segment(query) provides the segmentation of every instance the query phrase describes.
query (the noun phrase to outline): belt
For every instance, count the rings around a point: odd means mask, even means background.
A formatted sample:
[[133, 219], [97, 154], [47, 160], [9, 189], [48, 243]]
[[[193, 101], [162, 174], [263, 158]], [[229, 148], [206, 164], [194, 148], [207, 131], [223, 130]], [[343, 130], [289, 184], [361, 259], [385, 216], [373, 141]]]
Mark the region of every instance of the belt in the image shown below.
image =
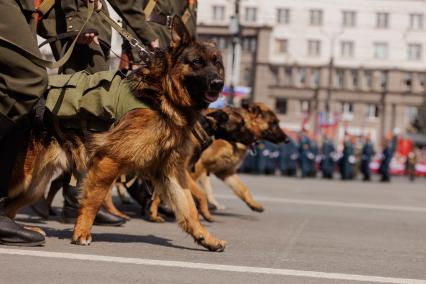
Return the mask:
[[171, 28], [172, 24], [172, 21], [173, 17], [169, 15], [162, 15], [154, 13], [151, 13], [151, 14], [147, 19], [146, 21], [151, 22], [157, 23], [158, 24], [168, 26], [166, 27]]

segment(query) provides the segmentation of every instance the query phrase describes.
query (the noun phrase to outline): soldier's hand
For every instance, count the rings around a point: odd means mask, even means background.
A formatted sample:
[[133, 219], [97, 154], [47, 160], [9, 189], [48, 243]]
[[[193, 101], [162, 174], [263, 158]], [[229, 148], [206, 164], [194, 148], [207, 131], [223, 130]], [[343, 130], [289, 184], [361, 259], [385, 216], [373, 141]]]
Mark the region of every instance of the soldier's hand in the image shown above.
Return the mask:
[[[102, 8], [102, 4], [101, 0], [88, 0], [93, 3], [94, 1], [94, 7], [96, 11], [100, 11]], [[87, 3], [87, 0], [85, 0], [83, 1]]]
[[154, 48], [159, 48], [159, 39], [155, 39], [155, 40], [151, 42], [151, 46]]
[[87, 33], [80, 35], [77, 41], [78, 44], [89, 44], [93, 42], [98, 45], [100, 45], [98, 36], [94, 33]]

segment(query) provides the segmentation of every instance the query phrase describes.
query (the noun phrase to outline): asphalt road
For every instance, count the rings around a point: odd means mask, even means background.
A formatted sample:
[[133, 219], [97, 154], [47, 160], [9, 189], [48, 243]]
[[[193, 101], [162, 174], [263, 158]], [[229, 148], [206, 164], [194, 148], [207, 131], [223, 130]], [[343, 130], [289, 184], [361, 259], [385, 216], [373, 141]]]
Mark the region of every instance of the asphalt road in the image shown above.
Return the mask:
[[[57, 220], [41, 221], [26, 211], [18, 216], [20, 221], [42, 227], [48, 234], [46, 246], [28, 249], [0, 246], [0, 283], [224, 283], [414, 283], [426, 283], [426, 180], [417, 180], [414, 184], [402, 179], [396, 179], [390, 184], [333, 181], [292, 179], [279, 177], [243, 176], [243, 180], [248, 184], [257, 199], [262, 202], [266, 209], [264, 213], [251, 212], [221, 181], [213, 179], [213, 185], [221, 203], [228, 207], [215, 215], [216, 223], [206, 224], [211, 233], [228, 241], [229, 245], [225, 252], [219, 253], [209, 252], [198, 246], [171, 221], [164, 224], [152, 224], [138, 216], [139, 208], [135, 205], [120, 205], [121, 209], [135, 217], [121, 228], [95, 227], [93, 231], [94, 242], [88, 247], [70, 245], [72, 226], [59, 223]], [[55, 204], [59, 207], [61, 201], [59, 197]]]

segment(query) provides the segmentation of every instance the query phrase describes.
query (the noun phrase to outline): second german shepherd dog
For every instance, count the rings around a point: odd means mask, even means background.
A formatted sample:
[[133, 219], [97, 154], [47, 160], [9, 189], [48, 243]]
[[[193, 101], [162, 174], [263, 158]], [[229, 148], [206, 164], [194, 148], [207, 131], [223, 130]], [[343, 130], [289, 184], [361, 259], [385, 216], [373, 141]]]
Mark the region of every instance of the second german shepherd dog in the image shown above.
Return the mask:
[[64, 133], [65, 141], [61, 142], [52, 135], [44, 140], [31, 139], [16, 165], [11, 187], [11, 200], [6, 208], [9, 216], [13, 217], [19, 209], [38, 199], [43, 193], [58, 167], [66, 171], [73, 163], [87, 172], [82, 183], [83, 192], [81, 197], [79, 214], [73, 231], [72, 242], [81, 245], [89, 245], [92, 240], [91, 231], [95, 216], [110, 189], [118, 177], [123, 174], [137, 174], [151, 181], [156, 191], [167, 198], [175, 213], [178, 224], [186, 232], [192, 236], [197, 243], [212, 251], [224, 251], [227, 242], [213, 237], [199, 221], [198, 213], [190, 192], [187, 188], [185, 174], [188, 158], [192, 153], [191, 132], [202, 111], [212, 102], [217, 99], [224, 85], [224, 68], [220, 52], [213, 43], [193, 41], [180, 18], [174, 17], [171, 31], [171, 45], [166, 49], [156, 51], [148, 66], [134, 71], [128, 78], [134, 95], [148, 104], [151, 108], [135, 109], [125, 114], [115, 127], [105, 132], [94, 134], [86, 141], [70, 133]]

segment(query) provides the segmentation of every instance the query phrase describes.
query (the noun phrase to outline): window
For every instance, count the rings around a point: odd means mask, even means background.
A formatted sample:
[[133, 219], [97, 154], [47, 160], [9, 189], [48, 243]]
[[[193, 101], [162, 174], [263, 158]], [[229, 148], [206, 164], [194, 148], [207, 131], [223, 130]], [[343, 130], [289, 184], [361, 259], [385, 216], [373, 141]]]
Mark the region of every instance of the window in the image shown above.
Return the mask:
[[376, 27], [379, 28], [388, 28], [389, 26], [389, 13], [380, 12], [376, 14]]
[[379, 109], [378, 105], [374, 104], [367, 104], [366, 107], [366, 116], [368, 120], [373, 120], [379, 117]]
[[340, 53], [342, 58], [353, 58], [354, 54], [354, 42], [350, 41], [342, 41], [341, 44]]
[[277, 23], [280, 24], [289, 24], [290, 22], [290, 10], [288, 9], [281, 8], [277, 9]]
[[345, 27], [355, 27], [356, 25], [356, 12], [352, 11], [343, 11], [342, 14], [342, 26]]
[[407, 53], [407, 59], [410, 60], [414, 61], [421, 60], [422, 56], [422, 45], [417, 43], [411, 43], [413, 44], [408, 44]]
[[277, 39], [276, 42], [276, 52], [279, 54], [286, 54], [288, 51], [288, 41], [285, 39]]
[[299, 68], [297, 71], [297, 73], [296, 84], [303, 85], [306, 83], [306, 72], [305, 68]]
[[277, 113], [282, 114], [287, 114], [287, 99], [283, 98], [276, 98], [275, 107]]
[[380, 74], [380, 86], [383, 90], [384, 89], [387, 87], [388, 75], [386, 71], [381, 71]]
[[321, 52], [321, 42], [318, 40], [308, 40], [308, 47], [307, 54], [310, 56], [319, 56]]
[[374, 58], [377, 59], [387, 59], [388, 57], [388, 44], [383, 42], [378, 42], [374, 43]]
[[354, 88], [357, 88], [359, 83], [358, 70], [353, 69], [352, 71], [351, 69], [351, 74], [352, 84]]
[[245, 21], [248, 23], [255, 23], [257, 20], [257, 8], [253, 7], [246, 7], [245, 10]]
[[301, 100], [300, 103], [300, 112], [303, 113], [309, 113], [310, 111], [310, 102], [306, 100]]
[[343, 120], [352, 120], [353, 118], [353, 104], [348, 102], [343, 102], [341, 105], [341, 109]]
[[404, 76], [404, 85], [409, 89], [411, 88], [412, 84], [412, 73], [405, 73]]
[[343, 88], [344, 86], [344, 70], [342, 69], [336, 69], [335, 76], [335, 87], [339, 88]]
[[321, 10], [313, 9], [315, 10], [310, 10], [310, 25], [315, 26], [321, 26], [323, 22], [323, 11]]
[[316, 69], [312, 69], [312, 77], [313, 83], [315, 87], [319, 87], [320, 85], [320, 69], [318, 68], [314, 68]]
[[213, 6], [213, 14], [212, 12], [213, 17], [213, 21], [224, 21], [225, 19], [225, 6], [215, 6], [217, 5]]
[[341, 109], [342, 113], [353, 113], [353, 104], [348, 102], [343, 102], [341, 105]]
[[242, 50], [247, 51], [254, 52], [256, 49], [256, 38], [252, 37], [244, 37], [242, 40]]
[[366, 84], [368, 88], [372, 88], [373, 86], [373, 75], [372, 71], [368, 70], [364, 71], [364, 73]]
[[419, 85], [424, 88], [426, 85], [426, 74], [424, 73], [419, 73], [417, 74]]
[[414, 106], [407, 106], [405, 110], [405, 115], [408, 119], [411, 123], [412, 122], [416, 119], [418, 112], [418, 108]]
[[221, 49], [226, 49], [228, 46], [228, 39], [226, 37], [220, 36], [215, 36], [211, 37], [211, 40], [215, 42], [216, 42], [218, 48]]
[[292, 73], [293, 72], [292, 68], [287, 66], [287, 67], [284, 68], [285, 74], [285, 81], [287, 85], [291, 85], [293, 84], [293, 80]]
[[423, 14], [410, 14], [409, 17], [409, 28], [413, 30], [422, 30], [424, 25], [424, 18]]

